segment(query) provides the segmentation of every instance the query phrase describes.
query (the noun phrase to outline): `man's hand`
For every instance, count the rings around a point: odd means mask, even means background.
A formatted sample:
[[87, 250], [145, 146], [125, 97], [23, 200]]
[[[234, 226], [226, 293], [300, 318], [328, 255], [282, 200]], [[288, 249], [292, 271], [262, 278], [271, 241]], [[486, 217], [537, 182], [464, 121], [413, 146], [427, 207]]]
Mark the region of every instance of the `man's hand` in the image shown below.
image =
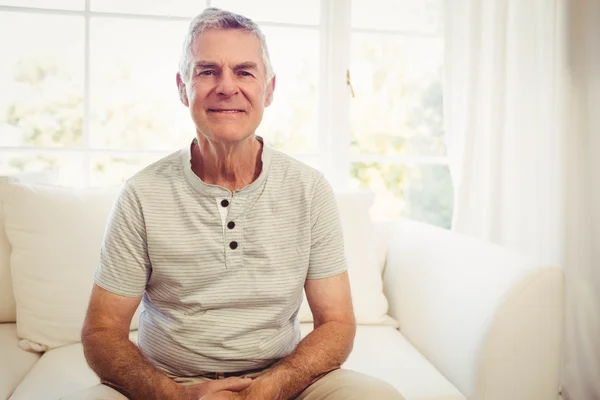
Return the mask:
[[221, 391], [205, 395], [199, 400], [242, 400], [243, 398], [240, 394], [239, 392], [234, 392], [226, 390], [222, 390], [224, 391]]
[[230, 377], [228, 378], [210, 381], [192, 385], [181, 386], [181, 394], [180, 399], [191, 400], [206, 400], [229, 399], [234, 399], [240, 397], [231, 397], [241, 391], [249, 387], [253, 380], [249, 378]]
[[222, 390], [217, 392], [209, 393], [199, 400], [279, 400], [280, 389], [265, 380], [260, 377], [254, 380], [250, 385], [243, 390], [237, 392], [229, 390]]
[[247, 400], [280, 400], [280, 388], [276, 385], [272, 383], [272, 381], [266, 378], [265, 374], [254, 379], [251, 385], [239, 393], [242, 399]]

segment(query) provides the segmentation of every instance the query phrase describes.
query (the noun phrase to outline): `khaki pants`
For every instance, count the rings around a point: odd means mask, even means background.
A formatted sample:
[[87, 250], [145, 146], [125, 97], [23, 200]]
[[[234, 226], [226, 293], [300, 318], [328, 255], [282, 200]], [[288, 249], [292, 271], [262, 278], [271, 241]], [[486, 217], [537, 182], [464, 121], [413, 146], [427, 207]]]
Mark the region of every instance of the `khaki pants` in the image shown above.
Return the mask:
[[[389, 384], [373, 377], [350, 370], [343, 369], [339, 369], [329, 373], [314, 383], [302, 392], [296, 399], [299, 400], [368, 400], [372, 399], [381, 400], [405, 400], [398, 391]], [[128, 400], [126, 397], [110, 387], [103, 385], [97, 385], [97, 386], [75, 393], [61, 399], [62, 400]], [[209, 378], [199, 377], [197, 378], [176, 379], [179, 383], [186, 384], [192, 384], [206, 382]]]

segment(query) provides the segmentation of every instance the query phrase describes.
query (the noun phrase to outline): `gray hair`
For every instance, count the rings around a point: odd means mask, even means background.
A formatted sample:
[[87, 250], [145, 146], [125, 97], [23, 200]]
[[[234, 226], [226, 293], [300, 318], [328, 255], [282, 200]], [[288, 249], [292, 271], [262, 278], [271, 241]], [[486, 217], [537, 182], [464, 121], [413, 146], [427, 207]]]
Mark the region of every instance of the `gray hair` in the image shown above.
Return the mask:
[[238, 29], [256, 35], [260, 41], [261, 46], [263, 63], [266, 70], [266, 83], [274, 76], [274, 72], [271, 63], [265, 36], [257, 24], [247, 17], [227, 11], [216, 8], [207, 8], [200, 14], [193, 19], [190, 24], [184, 42], [179, 64], [179, 72], [184, 82], [188, 82], [191, 78], [191, 72], [192, 54], [191, 49], [192, 43], [195, 37], [207, 29], [229, 30]]

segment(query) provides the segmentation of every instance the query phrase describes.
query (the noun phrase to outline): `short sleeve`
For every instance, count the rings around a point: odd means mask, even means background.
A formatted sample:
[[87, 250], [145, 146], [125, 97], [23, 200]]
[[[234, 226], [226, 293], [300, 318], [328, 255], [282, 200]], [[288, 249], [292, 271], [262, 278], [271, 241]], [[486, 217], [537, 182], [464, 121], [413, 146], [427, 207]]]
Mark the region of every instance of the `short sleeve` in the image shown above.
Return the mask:
[[342, 228], [337, 204], [333, 190], [325, 178], [321, 176], [315, 187], [311, 207], [311, 246], [307, 279], [318, 279], [325, 278], [339, 274], [347, 270], [347, 264], [344, 249], [344, 244]]
[[124, 186], [117, 199], [108, 222], [100, 252], [100, 262], [95, 275], [95, 284], [115, 294], [128, 297], [140, 297], [144, 292], [151, 270], [148, 254], [145, 227], [141, 204], [132, 184], [128, 182]]

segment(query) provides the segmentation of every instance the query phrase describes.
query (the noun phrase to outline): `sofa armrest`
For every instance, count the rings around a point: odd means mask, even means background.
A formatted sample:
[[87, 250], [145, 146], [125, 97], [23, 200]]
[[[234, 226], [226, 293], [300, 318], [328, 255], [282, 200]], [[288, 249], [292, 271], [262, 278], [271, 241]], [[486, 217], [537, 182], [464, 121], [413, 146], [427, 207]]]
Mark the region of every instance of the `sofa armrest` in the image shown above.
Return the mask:
[[396, 319], [404, 336], [409, 340], [469, 399], [494, 400], [539, 400], [556, 399], [558, 392], [562, 334], [564, 278], [561, 268], [539, 266], [499, 246], [420, 223], [403, 221], [396, 224], [389, 237], [388, 255], [384, 275], [384, 289], [390, 305], [390, 315]]

